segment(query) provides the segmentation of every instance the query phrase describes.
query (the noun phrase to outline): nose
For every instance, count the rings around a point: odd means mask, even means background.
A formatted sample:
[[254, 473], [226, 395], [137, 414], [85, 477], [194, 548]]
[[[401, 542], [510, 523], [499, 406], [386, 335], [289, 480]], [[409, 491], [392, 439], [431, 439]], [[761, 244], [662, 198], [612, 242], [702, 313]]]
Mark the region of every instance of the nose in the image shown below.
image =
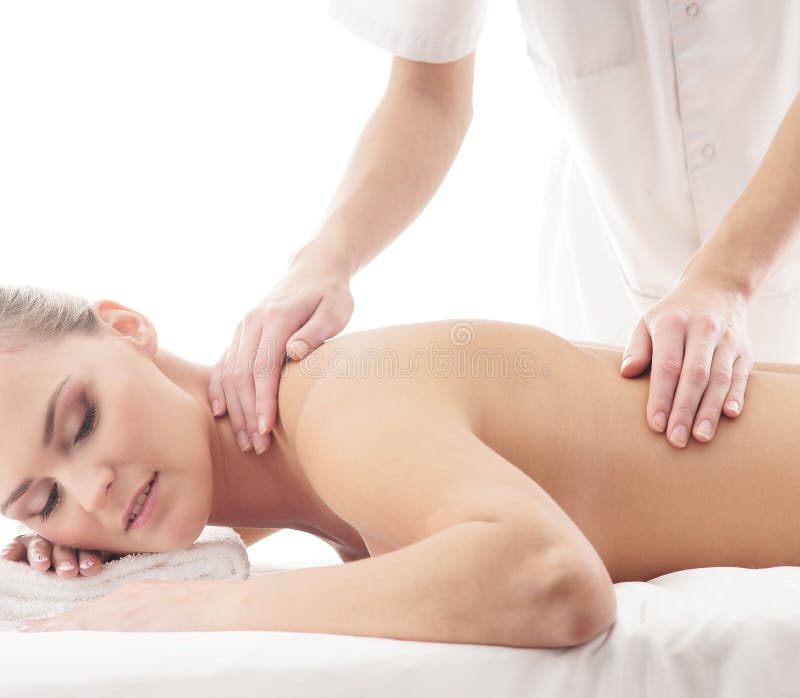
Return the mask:
[[73, 489], [74, 495], [81, 506], [87, 512], [94, 513], [110, 505], [109, 490], [113, 483], [113, 475], [108, 468], [99, 468], [78, 478], [74, 478]]

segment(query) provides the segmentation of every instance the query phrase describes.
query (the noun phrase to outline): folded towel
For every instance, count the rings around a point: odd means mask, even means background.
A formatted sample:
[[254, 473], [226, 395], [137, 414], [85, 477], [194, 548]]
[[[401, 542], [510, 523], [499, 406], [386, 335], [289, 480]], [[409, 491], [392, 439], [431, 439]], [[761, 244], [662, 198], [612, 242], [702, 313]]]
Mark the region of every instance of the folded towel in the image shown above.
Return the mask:
[[80, 574], [72, 579], [62, 579], [52, 569], [44, 573], [32, 569], [28, 564], [0, 559], [0, 620], [18, 620], [47, 617], [70, 610], [88, 601], [107, 595], [128, 581], [140, 579], [165, 579], [192, 580], [199, 579], [240, 580], [249, 578], [250, 564], [245, 545], [238, 533], [229, 527], [206, 526], [191, 548], [171, 552], [135, 553], [104, 563], [99, 573], [87, 577]]

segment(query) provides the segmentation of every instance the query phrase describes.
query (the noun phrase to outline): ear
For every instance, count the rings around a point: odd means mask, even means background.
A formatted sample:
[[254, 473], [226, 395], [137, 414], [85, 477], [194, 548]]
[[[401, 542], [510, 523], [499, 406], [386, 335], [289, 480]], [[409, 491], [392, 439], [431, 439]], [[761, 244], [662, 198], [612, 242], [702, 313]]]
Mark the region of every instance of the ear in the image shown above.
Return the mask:
[[157, 333], [152, 323], [142, 314], [115, 301], [108, 299], [100, 299], [92, 304], [92, 310], [100, 325], [109, 333], [132, 340], [139, 348], [151, 356], [155, 355], [158, 345]]

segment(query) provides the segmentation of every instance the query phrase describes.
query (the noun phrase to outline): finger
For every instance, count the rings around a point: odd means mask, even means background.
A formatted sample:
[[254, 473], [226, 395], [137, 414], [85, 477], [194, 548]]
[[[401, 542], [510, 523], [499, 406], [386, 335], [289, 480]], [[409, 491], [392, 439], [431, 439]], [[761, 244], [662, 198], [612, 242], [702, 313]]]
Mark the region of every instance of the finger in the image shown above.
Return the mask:
[[668, 439], [672, 445], [681, 448], [687, 444], [697, 410], [709, 380], [711, 363], [720, 338], [721, 330], [720, 321], [712, 315], [702, 315], [692, 319], [688, 328], [684, 357], [678, 384], [668, 422], [667, 431]]
[[0, 553], [0, 558], [12, 561], [21, 561], [26, 559], [26, 555], [27, 553], [25, 545], [17, 537], [16, 539], [11, 540]]
[[637, 324], [623, 353], [620, 374], [625, 377], [632, 377], [640, 375], [645, 369], [650, 362], [652, 354], [652, 345], [651, 336], [643, 317], [642, 317]]
[[337, 301], [332, 300], [325, 295], [307, 322], [288, 339], [286, 346], [286, 352], [291, 359], [299, 361], [312, 351], [322, 345], [324, 341], [339, 333], [346, 325], [352, 315], [353, 303], [351, 295], [344, 298], [340, 296]]
[[81, 575], [90, 576], [97, 574], [100, 570], [102, 566], [102, 556], [100, 552], [94, 551], [78, 550], [78, 566]]
[[16, 629], [20, 632], [41, 632], [46, 624], [47, 618], [38, 618], [36, 619], [26, 619], [23, 623], [16, 626]]
[[38, 535], [29, 537], [27, 545], [27, 557], [29, 565], [34, 569], [44, 572], [49, 569], [51, 561], [52, 544], [47, 540]]
[[52, 549], [53, 566], [59, 577], [66, 578], [73, 578], [78, 575], [77, 558], [77, 554], [74, 548], [61, 545], [55, 545]]
[[666, 427], [683, 361], [686, 320], [685, 316], [680, 314], [669, 314], [657, 318], [652, 330], [653, 351], [647, 409], [648, 423], [654, 431], [663, 432]]
[[693, 435], [698, 441], [707, 442], [713, 438], [722, 412], [723, 402], [730, 389], [732, 376], [732, 368], [734, 361], [734, 354], [729, 344], [723, 343], [715, 351], [711, 365], [708, 384], [702, 398], [694, 420]]
[[252, 445], [247, 435], [244, 414], [239, 401], [237, 388], [234, 382], [234, 363], [238, 347], [238, 339], [239, 331], [237, 330], [235, 340], [228, 352], [222, 378], [222, 383], [225, 394], [227, 409], [233, 431], [240, 448], [243, 452], [250, 450]]
[[263, 431], [268, 445], [269, 433], [274, 426], [277, 416], [277, 392], [285, 357], [285, 350], [287, 339], [295, 328], [285, 316], [275, 315], [267, 319], [258, 349], [260, 359], [254, 372], [256, 413], [264, 419], [259, 425], [259, 432]]
[[263, 437], [259, 432], [256, 411], [255, 364], [261, 358], [258, 351], [263, 334], [264, 324], [264, 316], [272, 318], [271, 306], [265, 310], [254, 313], [248, 313], [243, 322], [242, 331], [234, 373], [234, 379], [245, 423], [245, 431], [249, 440], [258, 453], [262, 452], [265, 447]]
[[752, 359], [748, 356], [741, 355], [734, 361], [732, 369], [731, 386], [724, 402], [724, 410], [726, 415], [732, 418], [737, 416], [742, 413], [744, 396], [747, 382], [752, 369], [753, 364]]
[[222, 373], [227, 355], [227, 348], [223, 355], [213, 368], [208, 390], [209, 404], [211, 405], [212, 413], [216, 416], [221, 416], [225, 414], [227, 408], [222, 383]]

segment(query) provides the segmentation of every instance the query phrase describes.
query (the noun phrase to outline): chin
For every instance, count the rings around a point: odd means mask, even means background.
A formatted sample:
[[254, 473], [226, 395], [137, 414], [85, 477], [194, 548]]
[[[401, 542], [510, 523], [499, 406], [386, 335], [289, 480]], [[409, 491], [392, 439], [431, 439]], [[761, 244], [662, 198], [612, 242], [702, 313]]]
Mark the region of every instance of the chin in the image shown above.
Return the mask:
[[169, 531], [158, 535], [153, 542], [157, 547], [152, 550], [152, 552], [167, 552], [188, 549], [193, 545], [204, 529], [206, 519], [201, 517], [193, 518], [182, 521], [179, 525], [171, 527]]

